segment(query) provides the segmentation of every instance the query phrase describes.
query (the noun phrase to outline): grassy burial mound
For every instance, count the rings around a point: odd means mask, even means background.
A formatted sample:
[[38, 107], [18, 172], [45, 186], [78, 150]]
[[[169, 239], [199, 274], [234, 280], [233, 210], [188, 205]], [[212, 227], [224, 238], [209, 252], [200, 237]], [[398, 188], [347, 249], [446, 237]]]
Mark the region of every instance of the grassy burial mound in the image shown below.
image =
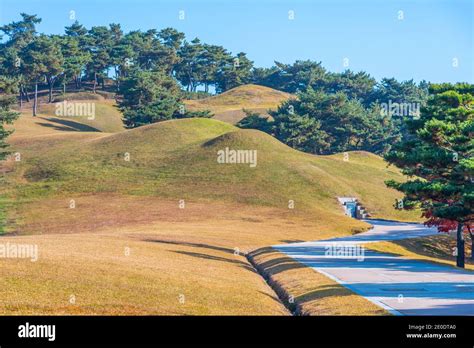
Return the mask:
[[[293, 150], [265, 133], [254, 130], [242, 130], [223, 122], [210, 119], [184, 119], [168, 121], [113, 134], [93, 133], [79, 133], [73, 139], [70, 133], [62, 137], [45, 136], [35, 142], [30, 139], [13, 138], [14, 147], [22, 149], [23, 160], [16, 164], [17, 170], [12, 174], [19, 183], [17, 194], [20, 201], [87, 194], [116, 194], [154, 197], [158, 199], [181, 200], [192, 202], [218, 202], [280, 209], [290, 214], [303, 212], [333, 228], [345, 229], [354, 224], [353, 220], [346, 218], [336, 200], [336, 196], [354, 196], [361, 200], [373, 217], [408, 220], [416, 219], [416, 214], [411, 214], [393, 209], [393, 204], [398, 195], [395, 191], [386, 188], [383, 181], [391, 178], [400, 179], [401, 175], [393, 168], [387, 168], [381, 157], [365, 152], [351, 152], [347, 162], [343, 155], [315, 156]], [[218, 163], [218, 152], [235, 150], [253, 151], [256, 155], [256, 163]]]
[[272, 109], [276, 109], [278, 105], [290, 98], [293, 98], [291, 94], [287, 93], [263, 86], [248, 84], [231, 89], [221, 94], [203, 99], [185, 101], [186, 106], [192, 111], [205, 110], [210, 110], [214, 115], [214, 119], [220, 120], [228, 123], [235, 124], [245, 117], [244, 109], [257, 112], [268, 117], [267, 110]]
[[[392, 206], [398, 195], [385, 187], [383, 181], [390, 178], [400, 178], [400, 174], [393, 168], [388, 168], [378, 156], [363, 152], [349, 153], [349, 160], [345, 161], [342, 155], [324, 156], [313, 156], [291, 149], [265, 133], [254, 130], [241, 130], [223, 122], [207, 119], [184, 119], [164, 122], [106, 136], [84, 136], [76, 142], [61, 143], [50, 142], [41, 153], [30, 152], [31, 160], [21, 163], [25, 187], [32, 186], [39, 187], [47, 185], [55, 188], [56, 193], [82, 193], [101, 192], [159, 196], [163, 198], [185, 199], [197, 201], [208, 200], [286, 208], [291, 200], [297, 209], [322, 212], [329, 216], [341, 216], [335, 196], [356, 196], [365, 204], [374, 217], [395, 218], [400, 216]], [[256, 167], [249, 164], [218, 163], [218, 152], [225, 149], [256, 151]]]

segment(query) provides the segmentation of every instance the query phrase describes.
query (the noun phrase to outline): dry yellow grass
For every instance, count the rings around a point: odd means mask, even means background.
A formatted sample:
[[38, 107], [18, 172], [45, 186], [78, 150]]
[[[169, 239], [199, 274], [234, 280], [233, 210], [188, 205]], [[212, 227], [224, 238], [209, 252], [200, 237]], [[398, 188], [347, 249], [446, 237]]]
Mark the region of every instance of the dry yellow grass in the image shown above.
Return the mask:
[[15, 123], [14, 127], [8, 127], [15, 130], [10, 139], [26, 137], [40, 137], [46, 135], [84, 132], [85, 133], [96, 132], [111, 133], [120, 132], [125, 130], [122, 120], [122, 115], [115, 105], [114, 100], [81, 100], [79, 101], [70, 101], [70, 103], [78, 102], [81, 103], [94, 103], [95, 113], [93, 117], [85, 116], [59, 116], [55, 115], [57, 103], [45, 104], [40, 104], [38, 111], [38, 116], [33, 117], [29, 108], [25, 108], [21, 110], [21, 115]]
[[39, 249], [39, 260], [35, 262], [25, 259], [0, 259], [0, 314], [80, 314], [131, 315], [157, 314], [166, 315], [283, 315], [288, 313], [259, 275], [250, 266], [244, 256], [234, 255], [233, 250], [198, 244], [153, 240], [136, 240], [127, 237], [127, 232], [108, 234], [72, 234], [16, 237], [8, 238], [8, 243], [37, 244]]
[[[235, 315], [280, 315], [288, 313], [273, 292], [242, 255], [260, 246], [303, 239], [330, 238], [335, 232], [323, 231], [318, 220], [310, 221], [299, 215], [289, 216], [278, 210], [267, 208], [251, 208], [247, 206], [217, 204], [187, 203], [185, 209], [179, 209], [176, 201], [161, 201], [147, 197], [121, 197], [117, 195], [92, 195], [75, 198], [76, 208], [70, 209], [68, 200], [55, 199], [36, 204], [27, 205], [20, 231], [36, 235], [3, 238], [2, 242], [36, 244], [39, 248], [39, 260], [33, 263], [28, 260], [0, 259], [0, 312], [4, 314], [152, 314]], [[72, 294], [76, 299], [75, 305], [68, 302]], [[178, 302], [184, 294], [185, 304]], [[344, 312], [344, 307], [339, 307], [340, 314]], [[145, 211], [142, 207], [151, 207]], [[52, 210], [55, 218], [51, 219]]]
[[325, 276], [285, 255], [270, 247], [266, 247], [255, 251], [250, 254], [254, 262], [257, 266], [270, 280], [274, 288], [277, 288], [279, 295], [292, 310], [298, 314], [303, 315], [388, 315], [388, 312]]
[[[296, 210], [262, 207], [231, 203], [185, 201], [185, 209], [180, 209], [178, 200], [166, 200], [155, 197], [96, 193], [85, 195], [72, 195], [68, 197], [55, 197], [38, 202], [34, 201], [17, 206], [13, 211], [21, 218], [15, 227], [16, 235], [89, 233], [93, 231], [100, 233], [116, 233], [126, 230], [128, 235], [134, 238], [170, 238], [184, 242], [205, 243], [220, 247], [237, 248], [244, 252], [268, 245], [328, 238], [350, 234], [367, 229], [368, 225], [360, 221], [355, 221], [351, 224], [342, 225], [337, 229], [338, 219], [332, 221]], [[74, 200], [74, 208], [70, 208], [70, 200]], [[53, 211], [55, 219], [50, 218]]]
[[[371, 243], [366, 244], [365, 248], [385, 253], [389, 253], [413, 259], [427, 261], [454, 266], [456, 265], [456, 257], [452, 255], [453, 251], [456, 246], [456, 241], [455, 236], [444, 234], [396, 241]], [[468, 239], [465, 244], [466, 248], [466, 261], [465, 268], [468, 269], [474, 270], [474, 261], [470, 258], [471, 254], [471, 246], [470, 239]]]

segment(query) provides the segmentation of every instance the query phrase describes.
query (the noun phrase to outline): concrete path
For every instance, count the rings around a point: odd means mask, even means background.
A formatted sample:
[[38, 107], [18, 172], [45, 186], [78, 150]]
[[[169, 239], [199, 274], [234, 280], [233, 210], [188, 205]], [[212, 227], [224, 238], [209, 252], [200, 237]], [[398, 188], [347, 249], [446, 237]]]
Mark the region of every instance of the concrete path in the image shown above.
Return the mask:
[[334, 280], [374, 303], [397, 315], [474, 315], [474, 271], [464, 271], [450, 266], [421, 261], [410, 260], [405, 258], [363, 249], [361, 244], [410, 238], [432, 235], [437, 233], [436, 229], [417, 224], [377, 220], [365, 220], [375, 227], [367, 232], [351, 236], [321, 241], [289, 244], [275, 246], [273, 247]]

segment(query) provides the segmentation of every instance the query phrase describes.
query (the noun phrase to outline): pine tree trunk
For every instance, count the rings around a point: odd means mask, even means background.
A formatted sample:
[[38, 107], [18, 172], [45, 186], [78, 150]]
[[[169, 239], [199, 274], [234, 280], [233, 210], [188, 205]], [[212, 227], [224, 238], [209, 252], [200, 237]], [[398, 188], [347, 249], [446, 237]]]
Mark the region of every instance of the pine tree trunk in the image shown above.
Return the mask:
[[24, 95], [25, 95], [26, 99], [26, 100], [29, 104], [30, 100], [29, 95], [27, 90], [23, 87], [22, 87]]
[[457, 233], [457, 259], [456, 261], [457, 267], [464, 268], [465, 264], [465, 242], [463, 236], [463, 225], [465, 225], [461, 222], [458, 222]]
[[48, 79], [49, 94], [48, 103], [51, 103], [52, 102], [53, 88], [53, 81], [52, 79]]
[[20, 109], [22, 108], [23, 104], [23, 93], [21, 87], [20, 88], [19, 93], [19, 97]]
[[38, 84], [36, 81], [35, 86], [35, 90], [33, 106], [33, 116], [37, 116], [37, 96], [38, 88]]
[[93, 93], [96, 93], [97, 77], [97, 73], [94, 73], [94, 80], [93, 89]]
[[471, 260], [474, 261], [474, 236], [468, 224], [468, 229], [471, 240]]
[[115, 71], [116, 87], [116, 91], [118, 92], [120, 88], [118, 87], [120, 87], [119, 82], [120, 75], [119, 75], [120, 73], [117, 67], [115, 67]]

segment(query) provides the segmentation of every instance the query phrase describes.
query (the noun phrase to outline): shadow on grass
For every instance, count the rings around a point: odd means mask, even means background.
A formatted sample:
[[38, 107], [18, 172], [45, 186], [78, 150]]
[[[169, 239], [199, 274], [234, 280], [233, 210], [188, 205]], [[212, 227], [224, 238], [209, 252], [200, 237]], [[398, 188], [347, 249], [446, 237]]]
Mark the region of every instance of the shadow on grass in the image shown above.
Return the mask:
[[263, 262], [259, 266], [267, 272], [273, 275], [279, 274], [279, 273], [291, 270], [308, 267], [296, 261], [295, 261], [288, 257], [282, 257]]
[[[456, 239], [448, 235], [439, 234], [437, 235], [421, 238], [416, 238], [397, 241], [393, 241], [394, 244], [398, 245], [407, 250], [420, 255], [437, 258], [455, 263], [457, 258], [452, 254], [456, 246]], [[470, 237], [468, 234], [465, 242], [466, 264], [474, 264], [474, 259], [472, 256], [472, 251]], [[427, 260], [419, 259], [423, 262]]]
[[193, 247], [202, 248], [219, 251], [227, 253], [234, 254], [235, 251], [233, 249], [222, 247], [205, 244], [201, 243], [181, 242], [165, 240], [148, 239], [144, 239], [143, 241], [148, 242], [160, 243], [165, 244], [177, 245]]
[[350, 296], [355, 294], [338, 284], [332, 284], [330, 285], [325, 285], [319, 286], [317, 290], [314, 290], [304, 294], [296, 297], [295, 301], [301, 304], [307, 303], [312, 301], [330, 297], [337, 297]]
[[256, 272], [250, 265], [243, 261], [232, 259], [211, 255], [200, 253], [191, 252], [174, 250], [173, 252], [189, 256], [205, 259], [216, 261], [225, 262], [235, 264], [248, 270], [254, 273], [256, 273]]
[[[263, 270], [267, 274], [273, 275], [290, 270], [307, 267], [299, 262], [287, 256], [281, 256], [258, 264], [259, 268]], [[250, 256], [254, 259], [257, 257], [265, 255], [268, 256], [272, 254], [282, 254], [276, 250], [271, 247], [265, 247], [256, 250], [250, 253]]]
[[281, 240], [278, 242], [287, 244], [294, 243], [306, 242], [303, 240], [293, 239], [295, 240]]
[[37, 123], [40, 125], [46, 127], [53, 128], [60, 131], [69, 131], [92, 132], [100, 132], [100, 130], [90, 126], [74, 121], [66, 119], [56, 118], [52, 117], [50, 118], [46, 118], [40, 117], [41, 119], [46, 120], [50, 122], [56, 123], [59, 125], [44, 123]]
[[278, 251], [271, 247], [264, 247], [259, 249], [258, 249], [251, 252], [250, 254], [253, 258], [267, 254], [278, 253]]
[[278, 300], [278, 297], [274, 296], [271, 295], [271, 294], [261, 291], [257, 291], [260, 293], [270, 298], [281, 305], [282, 304], [279, 298]]

